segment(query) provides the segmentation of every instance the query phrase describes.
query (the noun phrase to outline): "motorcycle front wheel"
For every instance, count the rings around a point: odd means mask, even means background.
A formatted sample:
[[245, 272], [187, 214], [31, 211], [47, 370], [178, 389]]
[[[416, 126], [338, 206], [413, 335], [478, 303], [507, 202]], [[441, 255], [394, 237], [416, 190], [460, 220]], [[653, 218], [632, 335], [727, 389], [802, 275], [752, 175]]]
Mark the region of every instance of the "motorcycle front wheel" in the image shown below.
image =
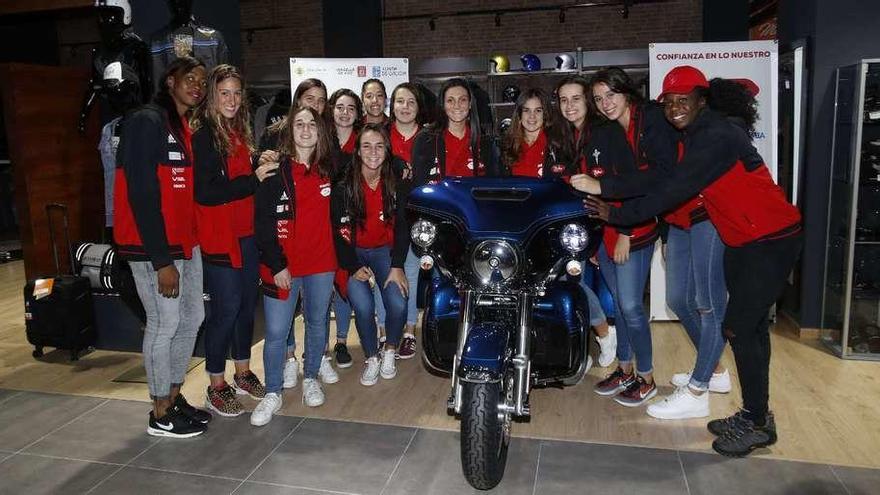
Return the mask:
[[502, 383], [463, 383], [462, 391], [463, 397], [461, 409], [461, 462], [464, 475], [469, 484], [480, 490], [487, 490], [496, 486], [502, 479], [506, 464], [510, 434], [510, 416], [505, 414], [499, 414], [498, 405], [504, 399]]

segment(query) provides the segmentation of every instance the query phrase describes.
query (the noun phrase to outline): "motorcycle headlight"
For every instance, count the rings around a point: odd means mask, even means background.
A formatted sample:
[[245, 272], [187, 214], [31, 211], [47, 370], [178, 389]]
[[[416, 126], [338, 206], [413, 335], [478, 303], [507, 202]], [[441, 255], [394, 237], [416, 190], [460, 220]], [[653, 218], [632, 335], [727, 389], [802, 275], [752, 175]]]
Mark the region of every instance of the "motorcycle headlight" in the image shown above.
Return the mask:
[[472, 258], [472, 266], [476, 274], [484, 284], [504, 282], [512, 277], [516, 272], [519, 260], [515, 250], [507, 241], [491, 240], [481, 242], [475, 249]]
[[564, 248], [572, 254], [574, 254], [584, 250], [588, 244], [589, 236], [585, 227], [575, 223], [565, 224], [560, 233], [560, 242]]
[[426, 248], [432, 244], [436, 239], [437, 229], [435, 224], [427, 220], [419, 219], [411, 226], [411, 240], [417, 245], [422, 248]]

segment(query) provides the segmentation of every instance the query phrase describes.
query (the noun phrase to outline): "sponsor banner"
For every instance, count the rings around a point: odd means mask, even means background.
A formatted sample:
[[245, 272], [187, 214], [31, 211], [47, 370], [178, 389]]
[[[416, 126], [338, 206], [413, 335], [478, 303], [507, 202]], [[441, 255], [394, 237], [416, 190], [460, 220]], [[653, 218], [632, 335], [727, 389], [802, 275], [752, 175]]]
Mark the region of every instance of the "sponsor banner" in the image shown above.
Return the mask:
[[[735, 79], [745, 86], [755, 95], [759, 117], [751, 134], [752, 140], [775, 179], [777, 172], [777, 149], [778, 93], [778, 45], [776, 40], [700, 43], [656, 43], [649, 46], [650, 98], [656, 98], [661, 92], [663, 77], [676, 66], [689, 65], [700, 69], [709, 80], [716, 77]], [[665, 305], [665, 268], [658, 248], [652, 263], [650, 290], [650, 316], [652, 320], [670, 320], [677, 319], [672, 311]]]
[[385, 85], [390, 100], [390, 93], [398, 84], [409, 81], [408, 59], [404, 58], [290, 58], [291, 92], [295, 92], [297, 86], [304, 80], [310, 78], [320, 79], [327, 87], [329, 97], [336, 89], [347, 88], [360, 95], [362, 83], [368, 79], [375, 78], [381, 80]]

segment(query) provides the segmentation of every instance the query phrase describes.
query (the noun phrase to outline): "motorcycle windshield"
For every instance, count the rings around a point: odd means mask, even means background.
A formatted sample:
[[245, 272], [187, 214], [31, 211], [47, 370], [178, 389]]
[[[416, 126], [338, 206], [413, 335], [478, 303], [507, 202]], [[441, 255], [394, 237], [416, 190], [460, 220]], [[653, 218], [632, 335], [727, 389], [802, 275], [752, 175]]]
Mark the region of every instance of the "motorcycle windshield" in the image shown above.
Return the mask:
[[584, 195], [576, 191], [563, 181], [521, 177], [499, 178], [463, 178], [449, 177], [436, 184], [427, 185], [413, 189], [409, 197], [408, 207], [414, 212], [434, 215], [454, 222], [472, 238], [496, 237], [523, 239], [532, 231], [542, 225], [561, 220], [588, 216], [583, 204]]

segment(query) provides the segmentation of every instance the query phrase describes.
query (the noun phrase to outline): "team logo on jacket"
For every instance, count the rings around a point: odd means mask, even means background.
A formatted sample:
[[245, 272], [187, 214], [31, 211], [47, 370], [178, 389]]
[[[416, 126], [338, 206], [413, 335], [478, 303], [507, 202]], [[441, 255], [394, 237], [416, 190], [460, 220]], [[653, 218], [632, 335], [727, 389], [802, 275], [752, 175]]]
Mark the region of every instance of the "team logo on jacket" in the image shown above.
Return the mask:
[[536, 167], [536, 173], [538, 177], [543, 177], [543, 163], [538, 163]]
[[339, 234], [347, 243], [351, 243], [351, 230], [349, 226], [347, 225], [342, 225], [344, 226], [340, 226], [338, 230]]
[[469, 158], [466, 165], [469, 170], [473, 170], [474, 168], [474, 162], [472, 158], [470, 160]]
[[600, 178], [605, 175], [605, 171], [603, 168], [597, 167], [593, 167], [588, 170], [589, 175], [595, 178]]
[[563, 173], [565, 169], [564, 165], [560, 164], [554, 164], [551, 169], [553, 173], [559, 174]]
[[186, 189], [186, 176], [184, 173], [186, 169], [182, 167], [171, 167], [171, 175], [172, 187], [175, 189]]
[[177, 144], [177, 142], [174, 136], [172, 136], [174, 135], [169, 133], [168, 135], [167, 142], [170, 144]]
[[283, 239], [287, 239], [290, 237], [290, 233], [289, 229], [290, 221], [285, 219], [283, 220], [278, 220], [276, 223], [276, 228], [277, 236], [279, 240]]
[[380, 211], [378, 216], [380, 221], [383, 222], [385, 221], [384, 212], [385, 211]]
[[321, 196], [325, 197], [329, 197], [331, 193], [331, 187], [330, 183], [325, 183], [320, 186], [320, 192]]

